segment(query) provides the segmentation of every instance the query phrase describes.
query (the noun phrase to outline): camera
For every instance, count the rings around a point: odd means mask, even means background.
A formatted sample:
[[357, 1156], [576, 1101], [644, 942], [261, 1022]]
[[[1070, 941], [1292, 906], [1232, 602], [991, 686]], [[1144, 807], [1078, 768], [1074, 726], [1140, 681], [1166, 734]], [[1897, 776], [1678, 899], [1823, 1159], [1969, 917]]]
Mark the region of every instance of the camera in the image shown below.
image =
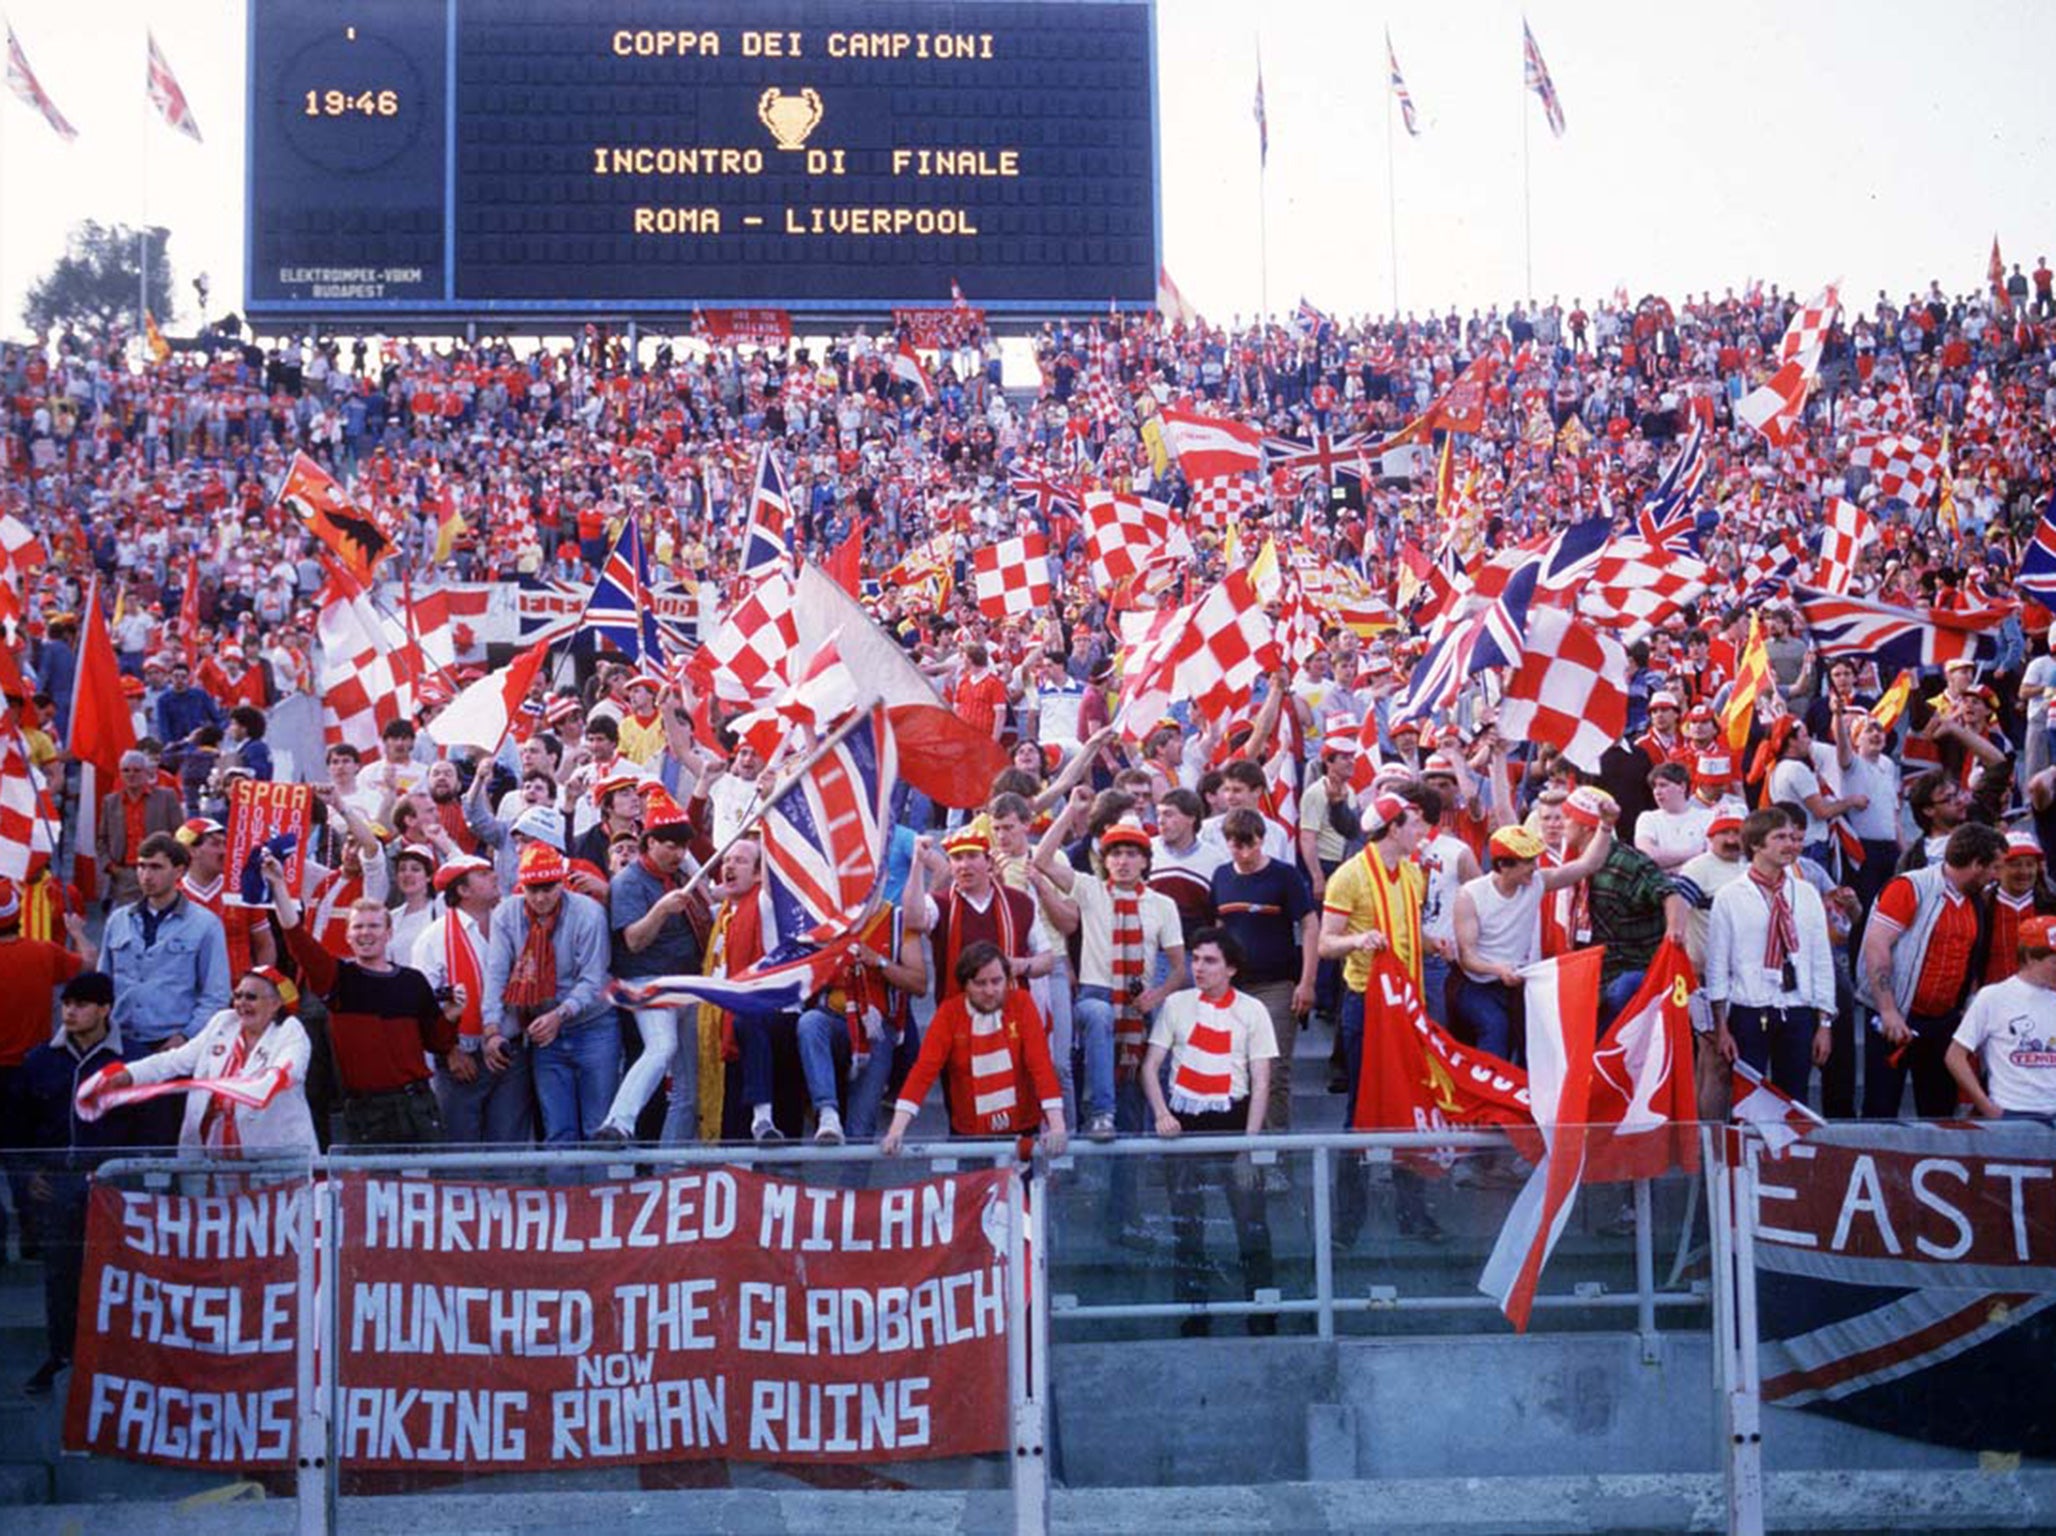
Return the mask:
[[455, 990], [452, 985], [446, 984], [434, 989], [433, 996], [439, 1005], [447, 1005], [455, 1001]]

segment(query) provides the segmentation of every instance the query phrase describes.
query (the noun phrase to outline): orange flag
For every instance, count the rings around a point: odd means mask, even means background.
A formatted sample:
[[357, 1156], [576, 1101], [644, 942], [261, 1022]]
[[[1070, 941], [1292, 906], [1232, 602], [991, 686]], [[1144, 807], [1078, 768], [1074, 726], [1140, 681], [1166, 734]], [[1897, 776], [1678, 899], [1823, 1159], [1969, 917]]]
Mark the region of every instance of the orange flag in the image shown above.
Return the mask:
[[370, 586], [377, 564], [394, 550], [391, 541], [368, 513], [358, 507], [341, 485], [305, 453], [296, 453], [278, 493], [278, 502], [293, 512], [307, 530], [321, 540], [360, 583]]

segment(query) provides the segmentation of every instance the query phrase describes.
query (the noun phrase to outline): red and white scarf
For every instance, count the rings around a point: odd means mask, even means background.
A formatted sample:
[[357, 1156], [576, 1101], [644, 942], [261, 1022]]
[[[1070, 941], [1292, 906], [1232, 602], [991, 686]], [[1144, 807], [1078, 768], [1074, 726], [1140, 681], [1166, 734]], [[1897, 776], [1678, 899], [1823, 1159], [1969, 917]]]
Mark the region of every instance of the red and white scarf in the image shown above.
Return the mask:
[[1787, 960], [1795, 956], [1799, 947], [1799, 938], [1794, 910], [1786, 892], [1786, 876], [1783, 871], [1766, 880], [1752, 865], [1747, 875], [1769, 906], [1764, 964], [1767, 971], [1780, 972]]
[[1011, 1131], [1018, 1122], [1019, 1091], [1010, 1023], [1004, 1005], [1000, 1011], [983, 1013], [967, 1008], [969, 1020], [972, 1109], [988, 1133]]
[[79, 1086], [74, 1104], [80, 1120], [91, 1122], [112, 1110], [177, 1094], [204, 1092], [216, 1100], [207, 1110], [203, 1126], [217, 1114], [225, 1116], [221, 1129], [221, 1146], [233, 1149], [241, 1144], [234, 1113], [237, 1107], [254, 1110], [266, 1108], [290, 1086], [290, 1073], [283, 1064], [253, 1075], [236, 1075], [246, 1060], [247, 1051], [239, 1034], [221, 1076], [212, 1078], [179, 1078], [151, 1084], [132, 1084], [118, 1088], [107, 1086], [106, 1080], [124, 1068], [111, 1063]]
[[1144, 932], [1141, 917], [1142, 886], [1123, 887], [1108, 885], [1112, 906], [1111, 941], [1111, 975], [1113, 999], [1116, 1011], [1115, 1032], [1117, 1074], [1128, 1076], [1138, 1071], [1146, 1043], [1147, 1017], [1134, 1001], [1136, 991], [1145, 984]]
[[1182, 1114], [1221, 1112], [1232, 1108], [1234, 1030], [1231, 1016], [1238, 994], [1231, 989], [1218, 1001], [1199, 995], [1193, 1028], [1179, 1052], [1172, 1078], [1170, 1108]]

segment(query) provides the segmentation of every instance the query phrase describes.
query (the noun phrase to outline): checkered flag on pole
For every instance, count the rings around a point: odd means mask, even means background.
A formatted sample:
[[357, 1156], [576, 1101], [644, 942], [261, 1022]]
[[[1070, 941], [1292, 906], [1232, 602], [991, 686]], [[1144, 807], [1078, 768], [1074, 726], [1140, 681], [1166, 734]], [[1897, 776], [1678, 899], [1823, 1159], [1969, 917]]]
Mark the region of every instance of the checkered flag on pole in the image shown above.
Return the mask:
[[1051, 602], [1052, 593], [1044, 535], [1033, 532], [978, 549], [973, 556], [975, 590], [981, 614], [997, 622], [1046, 608]]

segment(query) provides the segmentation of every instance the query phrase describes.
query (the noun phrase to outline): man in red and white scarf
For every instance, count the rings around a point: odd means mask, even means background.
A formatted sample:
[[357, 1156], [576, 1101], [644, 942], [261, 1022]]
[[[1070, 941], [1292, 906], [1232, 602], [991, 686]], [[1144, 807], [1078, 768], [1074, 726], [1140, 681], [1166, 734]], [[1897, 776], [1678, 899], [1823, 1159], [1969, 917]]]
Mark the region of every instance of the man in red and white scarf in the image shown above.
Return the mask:
[[434, 889], [447, 908], [416, 938], [410, 957], [395, 957], [423, 973], [440, 998], [461, 1002], [456, 1046], [436, 1062], [433, 1084], [450, 1140], [457, 1143], [528, 1144], [533, 1138], [533, 1097], [528, 1053], [510, 1050], [501, 1035], [483, 1029], [484, 970], [491, 914], [501, 895], [495, 866], [476, 855], [460, 855], [445, 862], [434, 874]]
[[[1186, 1134], [1261, 1134], [1264, 1126], [1271, 1068], [1279, 1049], [1267, 1007], [1235, 989], [1233, 983], [1244, 959], [1239, 943], [1223, 928], [1207, 927], [1195, 932], [1189, 956], [1195, 987], [1170, 994], [1154, 1021], [1141, 1071], [1141, 1083], [1159, 1137], [1173, 1138]], [[1166, 1168], [1175, 1244], [1175, 1287], [1180, 1302], [1203, 1302], [1209, 1270], [1204, 1251], [1204, 1202], [1209, 1160], [1186, 1156], [1169, 1159]], [[1225, 1194], [1237, 1233], [1245, 1296], [1272, 1285], [1272, 1250], [1261, 1182], [1246, 1156], [1236, 1158]], [[1202, 1314], [1185, 1319], [1180, 1330], [1186, 1337], [1210, 1332], [1210, 1319]], [[1276, 1333], [1276, 1317], [1251, 1315], [1248, 1329], [1253, 1336]], [[1160, 1080], [1167, 1059], [1172, 1067], [1168, 1099]]]
[[1730, 1063], [1738, 1057], [1797, 1100], [1807, 1102], [1812, 1068], [1826, 1064], [1831, 1046], [1836, 997], [1832, 946], [1822, 899], [1813, 886], [1795, 874], [1804, 836], [1782, 809], [1768, 808], [1749, 814], [1741, 828], [1747, 875], [1727, 884], [1714, 897], [1707, 930], [1704, 987], [1715, 1018], [1717, 1047]]
[[[1152, 844], [1146, 830], [1133, 822], [1116, 822], [1100, 835], [1099, 874], [1080, 874], [1060, 856], [1066, 839], [1084, 828], [1094, 796], [1081, 786], [1038, 844], [1033, 863], [1077, 909], [1080, 940], [1079, 984], [1075, 1018], [1085, 1057], [1085, 1134], [1094, 1141], [1112, 1140], [1120, 1128], [1139, 1132], [1145, 1103], [1138, 1081], [1149, 1020], [1163, 999], [1186, 985], [1187, 971], [1182, 929], [1175, 903], [1147, 886]], [[1161, 958], [1168, 975], [1152, 985]]]

